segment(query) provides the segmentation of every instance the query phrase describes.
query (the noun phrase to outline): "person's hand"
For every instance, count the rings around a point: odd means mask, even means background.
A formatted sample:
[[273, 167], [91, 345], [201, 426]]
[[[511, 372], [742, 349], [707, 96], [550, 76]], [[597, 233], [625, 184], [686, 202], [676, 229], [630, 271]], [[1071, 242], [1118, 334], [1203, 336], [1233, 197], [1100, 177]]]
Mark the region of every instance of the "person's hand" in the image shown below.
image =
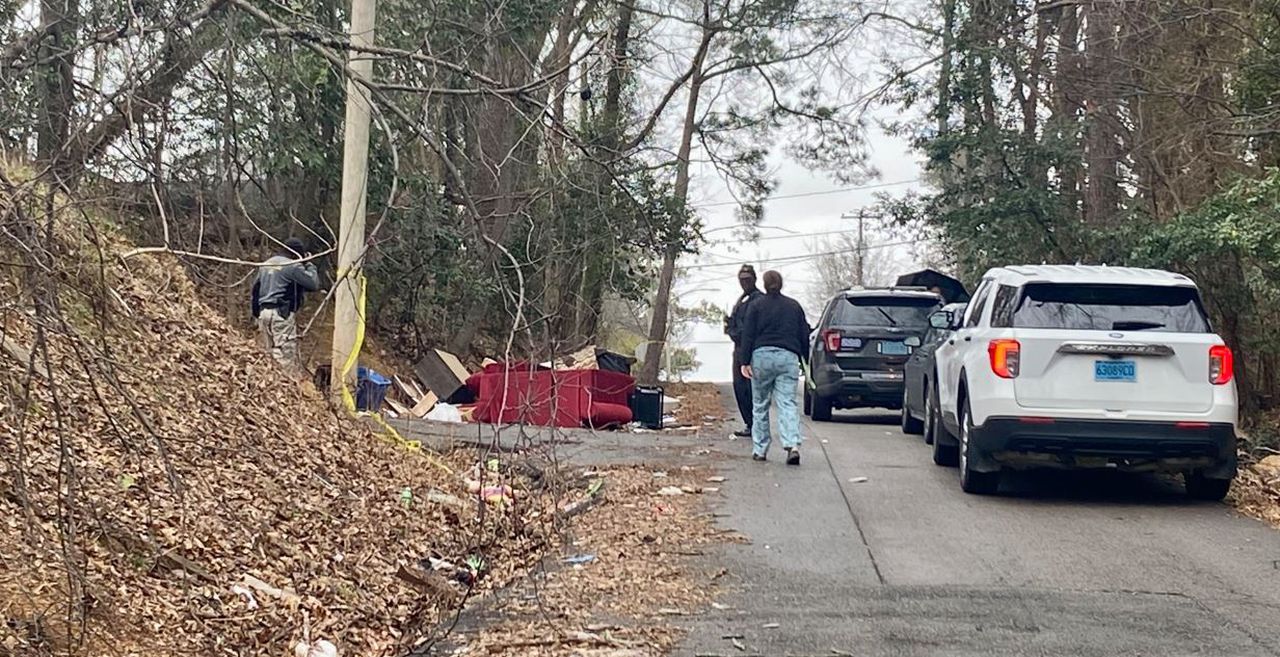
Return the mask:
[[749, 380], [753, 378], [753, 373], [751, 365], [745, 365], [741, 367], [741, 372], [744, 377]]

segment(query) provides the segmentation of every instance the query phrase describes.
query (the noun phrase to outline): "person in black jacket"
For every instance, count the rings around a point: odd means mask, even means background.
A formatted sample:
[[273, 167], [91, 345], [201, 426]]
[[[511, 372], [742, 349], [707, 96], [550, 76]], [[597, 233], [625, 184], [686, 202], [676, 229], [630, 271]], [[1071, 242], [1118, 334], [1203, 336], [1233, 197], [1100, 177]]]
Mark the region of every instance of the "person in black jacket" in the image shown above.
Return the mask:
[[751, 437], [753, 421], [752, 383], [742, 375], [742, 367], [750, 361], [739, 360], [737, 348], [742, 336], [742, 321], [749, 303], [764, 295], [757, 286], [756, 273], [751, 264], [744, 264], [738, 273], [738, 279], [743, 291], [733, 307], [731, 314], [726, 318], [725, 331], [735, 345], [732, 369], [734, 394], [739, 411], [744, 423], [744, 428], [733, 434], [739, 437]]
[[305, 243], [297, 238], [289, 238], [276, 254], [259, 267], [251, 293], [251, 313], [258, 325], [262, 341], [275, 360], [295, 374], [302, 372], [302, 364], [298, 350], [298, 336], [295, 314], [301, 309], [305, 292], [313, 292], [319, 289], [320, 283], [315, 264], [301, 260], [311, 254]]
[[787, 465], [798, 465], [800, 461], [800, 419], [797, 401], [801, 361], [804, 357], [811, 330], [803, 309], [797, 301], [781, 294], [783, 279], [777, 271], [767, 271], [763, 277], [765, 294], [749, 304], [744, 319], [737, 357], [743, 362], [742, 374], [752, 382], [753, 402], [753, 460], [765, 461], [770, 442], [770, 407], [777, 402], [781, 440], [787, 452]]

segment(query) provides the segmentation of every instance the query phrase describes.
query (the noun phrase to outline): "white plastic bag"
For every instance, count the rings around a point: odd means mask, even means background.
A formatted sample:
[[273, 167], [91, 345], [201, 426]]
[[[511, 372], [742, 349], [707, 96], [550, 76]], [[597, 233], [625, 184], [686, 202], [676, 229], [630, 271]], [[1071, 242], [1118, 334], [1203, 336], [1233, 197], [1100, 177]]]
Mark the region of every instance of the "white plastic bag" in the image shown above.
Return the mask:
[[461, 423], [462, 419], [461, 413], [457, 407], [440, 401], [430, 412], [426, 414], [425, 419], [429, 420], [442, 422]]

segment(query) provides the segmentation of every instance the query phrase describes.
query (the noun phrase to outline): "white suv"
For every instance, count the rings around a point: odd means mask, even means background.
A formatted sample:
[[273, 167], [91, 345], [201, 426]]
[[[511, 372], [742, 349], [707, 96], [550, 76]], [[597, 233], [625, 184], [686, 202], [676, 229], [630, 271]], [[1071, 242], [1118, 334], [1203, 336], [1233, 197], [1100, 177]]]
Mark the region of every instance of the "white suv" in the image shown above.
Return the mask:
[[988, 271], [962, 315], [942, 311], [929, 318], [933, 326], [955, 330], [937, 349], [935, 370], [926, 379], [926, 429], [933, 439], [934, 461], [941, 465], [959, 465], [962, 489], [971, 493], [995, 493], [1003, 468], [1102, 468], [1183, 473], [1189, 496], [1202, 499], [1222, 499], [1236, 473], [1237, 396], [1233, 379], [1233, 353], [1211, 329], [1195, 285], [1188, 277], [1163, 271], [1117, 267], [1044, 265], [1003, 267]]

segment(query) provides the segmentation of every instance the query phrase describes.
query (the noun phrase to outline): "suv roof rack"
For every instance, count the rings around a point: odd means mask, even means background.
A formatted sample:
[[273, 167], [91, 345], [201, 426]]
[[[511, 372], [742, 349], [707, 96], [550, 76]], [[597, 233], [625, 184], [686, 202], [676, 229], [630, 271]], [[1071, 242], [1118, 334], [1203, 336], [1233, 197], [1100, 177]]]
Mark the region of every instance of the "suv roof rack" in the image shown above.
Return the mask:
[[867, 293], [871, 294], [878, 293], [892, 293], [899, 292], [916, 293], [937, 294], [930, 291], [927, 287], [921, 286], [889, 286], [866, 287], [856, 286], [842, 290], [842, 294], [848, 294]]

